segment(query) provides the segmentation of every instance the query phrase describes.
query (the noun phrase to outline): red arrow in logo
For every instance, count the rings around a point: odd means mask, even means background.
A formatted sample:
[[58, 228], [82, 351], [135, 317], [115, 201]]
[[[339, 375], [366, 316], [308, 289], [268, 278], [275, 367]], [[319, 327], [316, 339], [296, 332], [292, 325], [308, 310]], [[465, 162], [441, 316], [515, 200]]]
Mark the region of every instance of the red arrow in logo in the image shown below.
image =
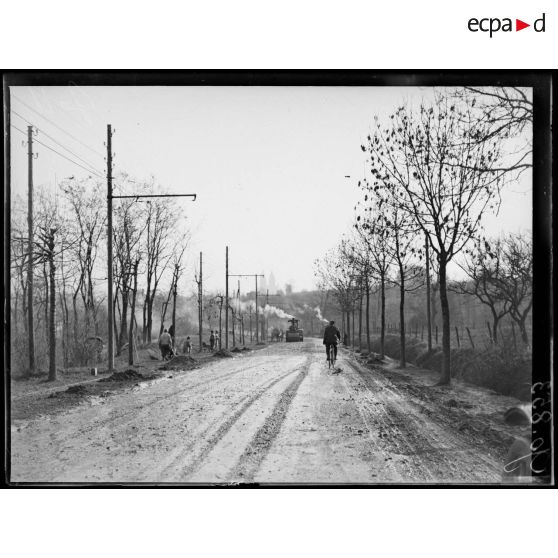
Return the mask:
[[530, 24], [523, 22], [522, 20], [516, 19], [516, 31], [519, 31], [528, 27], [530, 27]]

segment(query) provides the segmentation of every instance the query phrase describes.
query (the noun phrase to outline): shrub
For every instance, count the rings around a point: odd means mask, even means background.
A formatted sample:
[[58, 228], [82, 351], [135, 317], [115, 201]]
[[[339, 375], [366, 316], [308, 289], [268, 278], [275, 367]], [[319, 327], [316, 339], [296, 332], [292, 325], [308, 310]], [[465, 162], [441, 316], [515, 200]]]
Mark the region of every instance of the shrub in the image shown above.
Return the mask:
[[[475, 350], [471, 348], [451, 349], [452, 376], [470, 383], [491, 389], [502, 394], [516, 397], [523, 400], [530, 400], [530, 390], [532, 379], [532, 354], [528, 351], [512, 350], [509, 346], [503, 347], [496, 345], [484, 350]], [[435, 347], [429, 354], [426, 344], [413, 338], [406, 338], [406, 355], [408, 361], [420, 367], [429, 369], [441, 373], [443, 357], [441, 347]], [[389, 334], [385, 339], [385, 349], [386, 355], [396, 360], [400, 358], [399, 336]], [[372, 340], [372, 347], [375, 352], [379, 352], [379, 338]]]

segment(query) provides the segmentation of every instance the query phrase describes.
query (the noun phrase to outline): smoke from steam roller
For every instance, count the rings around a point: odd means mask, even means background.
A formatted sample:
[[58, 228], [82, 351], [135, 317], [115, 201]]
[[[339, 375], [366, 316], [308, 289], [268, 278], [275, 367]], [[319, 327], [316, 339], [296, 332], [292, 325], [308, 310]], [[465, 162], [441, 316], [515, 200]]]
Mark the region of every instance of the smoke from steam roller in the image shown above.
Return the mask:
[[264, 308], [260, 308], [260, 313], [267, 317], [272, 317], [274, 316], [283, 319], [290, 319], [295, 317], [285, 312], [281, 309], [267, 304]]

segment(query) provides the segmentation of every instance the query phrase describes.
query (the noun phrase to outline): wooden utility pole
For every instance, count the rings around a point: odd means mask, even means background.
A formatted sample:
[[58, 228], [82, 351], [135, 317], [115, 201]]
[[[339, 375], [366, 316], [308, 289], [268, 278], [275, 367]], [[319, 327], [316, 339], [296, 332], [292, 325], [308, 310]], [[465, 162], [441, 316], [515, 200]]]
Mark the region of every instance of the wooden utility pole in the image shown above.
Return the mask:
[[[262, 338], [262, 340], [266, 340], [267, 342], [267, 332], [269, 331], [268, 316], [267, 314], [264, 314], [264, 321], [265, 327], [264, 325], [265, 338]], [[269, 304], [269, 289], [266, 289], [266, 308]]]
[[256, 314], [256, 343], [260, 342], [259, 341], [259, 333], [258, 328], [259, 326], [258, 319], [258, 276], [256, 273], [255, 278], [255, 294]]
[[47, 256], [49, 263], [49, 284], [50, 296], [49, 321], [48, 325], [49, 335], [49, 381], [56, 381], [57, 377], [56, 362], [56, 332], [55, 328], [56, 306], [55, 283], [55, 273], [56, 269], [55, 264], [55, 237], [56, 229], [51, 228], [48, 235], [46, 244], [47, 248]]
[[108, 305], [108, 370], [110, 374], [114, 369], [114, 328], [113, 323], [114, 317], [113, 302], [113, 245], [112, 206], [113, 195], [112, 186], [112, 133], [111, 126], [109, 123], [107, 126], [107, 255], [108, 277], [108, 297], [107, 301]]
[[28, 267], [27, 271], [28, 303], [28, 342], [29, 364], [29, 374], [35, 373], [35, 359], [34, 330], [33, 307], [34, 309], [33, 296], [33, 143], [32, 145], [33, 130], [33, 126], [28, 126]]
[[[107, 237], [108, 291], [108, 371], [114, 370], [114, 310], [113, 287], [113, 271], [112, 222], [112, 205], [113, 199], [134, 199], [137, 201], [141, 198], [148, 198], [191, 197], [195, 202], [197, 194], [145, 194], [113, 195], [112, 182], [112, 136], [113, 132], [110, 124], [107, 124]], [[165, 314], [170, 298], [170, 292], [165, 306]], [[164, 319], [164, 314], [162, 317], [162, 324]]]
[[[228, 277], [255, 277], [255, 298], [256, 310], [255, 308], [256, 322], [255, 326], [256, 328], [256, 344], [259, 339], [259, 334], [258, 327], [259, 329], [258, 312], [258, 277], [265, 277], [261, 274], [227, 274]], [[251, 328], [251, 314], [250, 316], [250, 330]]]
[[254, 342], [253, 341], [252, 319], [252, 308], [250, 305], [249, 310], [249, 321], [250, 339], [250, 343]]
[[245, 346], [244, 329], [244, 314], [241, 309], [240, 290], [240, 280], [238, 280], [237, 291], [237, 312], [239, 317], [240, 323], [240, 343]]
[[226, 246], [226, 281], [225, 304], [225, 349], [228, 349], [228, 340], [229, 328], [228, 324], [229, 310], [229, 292], [228, 283], [229, 279], [228, 266], [229, 261], [228, 254], [228, 246]]
[[176, 309], [177, 289], [177, 285], [179, 273], [180, 272], [178, 264], [175, 264], [175, 270], [173, 286], [173, 300], [172, 323], [172, 339], [173, 347], [175, 347], [176, 331]]

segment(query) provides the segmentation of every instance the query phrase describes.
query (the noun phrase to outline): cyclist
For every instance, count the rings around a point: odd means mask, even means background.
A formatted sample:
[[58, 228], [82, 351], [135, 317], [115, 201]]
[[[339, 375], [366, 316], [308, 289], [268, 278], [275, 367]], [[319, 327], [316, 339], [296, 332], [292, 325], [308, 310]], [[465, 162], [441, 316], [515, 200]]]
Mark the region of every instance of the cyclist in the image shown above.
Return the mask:
[[335, 361], [337, 357], [337, 342], [341, 339], [341, 335], [339, 329], [335, 325], [335, 321], [330, 321], [329, 325], [324, 329], [323, 343], [326, 348], [327, 361], [329, 362], [330, 358], [330, 348], [333, 348]]

